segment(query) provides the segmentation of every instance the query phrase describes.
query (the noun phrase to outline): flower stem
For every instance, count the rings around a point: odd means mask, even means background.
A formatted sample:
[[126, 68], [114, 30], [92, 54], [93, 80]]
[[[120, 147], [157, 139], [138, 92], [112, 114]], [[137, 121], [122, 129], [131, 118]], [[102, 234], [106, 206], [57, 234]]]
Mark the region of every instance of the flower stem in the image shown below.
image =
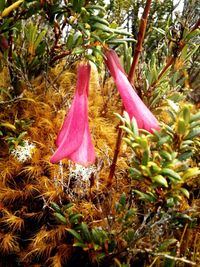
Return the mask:
[[[146, 30], [147, 20], [148, 15], [150, 10], [151, 0], [147, 0], [141, 20], [138, 34], [138, 38], [136, 46], [130, 71], [128, 76], [128, 80], [134, 85], [134, 76], [136, 68], [137, 65], [139, 60], [139, 56], [142, 50], [142, 45], [144, 38]], [[112, 185], [113, 179], [115, 173], [116, 165], [120, 149], [122, 138], [122, 134], [123, 134], [122, 130], [119, 126], [121, 125], [121, 123], [116, 127], [118, 128], [118, 132], [116, 141], [114, 154], [112, 163], [110, 167], [110, 170], [107, 182], [107, 186], [109, 187]], [[123, 106], [122, 109], [121, 113], [123, 112], [124, 108]]]

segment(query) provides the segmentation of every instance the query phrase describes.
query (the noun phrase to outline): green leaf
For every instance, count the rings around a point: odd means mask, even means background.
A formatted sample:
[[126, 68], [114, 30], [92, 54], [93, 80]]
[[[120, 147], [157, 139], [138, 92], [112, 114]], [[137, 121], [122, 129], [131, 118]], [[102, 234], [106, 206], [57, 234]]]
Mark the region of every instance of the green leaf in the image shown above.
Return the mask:
[[119, 114], [118, 113], [114, 113], [114, 115], [118, 117], [122, 122], [124, 122], [124, 118]]
[[200, 111], [195, 114], [191, 116], [191, 118], [190, 122], [197, 121], [195, 120], [200, 120]]
[[15, 131], [16, 131], [16, 129], [15, 125], [12, 124], [8, 122], [4, 122], [6, 123], [0, 123], [0, 127], [4, 127], [10, 130]]
[[66, 228], [67, 231], [77, 239], [80, 243], [84, 243], [84, 242], [79, 233], [76, 231], [72, 229]]
[[175, 201], [173, 197], [169, 197], [168, 199], [167, 197], [166, 203], [167, 207], [173, 207], [175, 205]]
[[82, 222], [81, 224], [82, 236], [84, 240], [84, 241], [89, 242], [91, 241], [91, 237], [87, 224], [86, 224]]
[[185, 181], [190, 178], [193, 177], [194, 177], [200, 174], [200, 169], [197, 167], [193, 167], [195, 168], [191, 168], [189, 169], [183, 174], [182, 179]]
[[127, 193], [123, 192], [120, 198], [119, 202], [124, 208], [126, 204], [126, 194]]
[[128, 133], [128, 134], [133, 135], [133, 132], [127, 127], [123, 125], [119, 127]]
[[42, 41], [43, 41], [45, 34], [46, 36], [47, 30], [46, 28], [45, 30], [44, 30], [39, 34], [34, 43], [35, 49], [36, 49], [41, 42]]
[[159, 246], [158, 251], [163, 252], [161, 251], [166, 251], [168, 248], [170, 246], [177, 243], [177, 239], [171, 238], [173, 239], [168, 239], [166, 240]]
[[181, 161], [185, 161], [187, 159], [192, 157], [194, 153], [191, 151], [187, 151], [179, 155], [178, 159]]
[[180, 181], [181, 179], [180, 175], [178, 173], [171, 169], [167, 168], [163, 168], [160, 173], [165, 176], [174, 178], [176, 180]]
[[51, 201], [51, 206], [56, 212], [60, 213], [61, 211], [60, 207], [56, 204], [58, 203], [52, 202]]
[[79, 222], [77, 221], [84, 216], [81, 214], [73, 214], [69, 216], [69, 220], [71, 224], [75, 224]]
[[130, 123], [131, 123], [129, 115], [125, 110], [123, 113], [124, 121], [126, 123], [126, 127], [127, 125], [130, 129]]
[[130, 176], [135, 179], [137, 179], [142, 177], [142, 174], [138, 169], [134, 168], [130, 168]]
[[132, 208], [128, 210], [126, 214], [124, 219], [126, 220], [124, 221], [127, 221], [134, 216], [136, 212], [135, 213], [135, 209]]
[[142, 160], [142, 165], [147, 165], [149, 160], [149, 155], [150, 157], [149, 152], [149, 150], [147, 149], [145, 149], [143, 153]]
[[0, 3], [0, 12], [2, 12], [4, 10], [5, 6], [5, 0], [1, 0]]
[[77, 48], [73, 49], [72, 54], [77, 54], [77, 55], [85, 53], [85, 49], [81, 47], [75, 47]]
[[92, 229], [91, 232], [92, 236], [92, 240], [96, 243], [94, 244], [99, 244], [100, 246], [100, 243], [101, 239], [100, 241], [99, 231], [96, 229]]
[[88, 246], [84, 243], [79, 242], [75, 242], [73, 245], [73, 247], [79, 247], [84, 248]]
[[200, 136], [200, 127], [197, 128], [193, 129], [189, 132], [189, 134], [183, 139], [192, 139], [198, 136]]
[[86, 9], [93, 10], [99, 10], [105, 13], [106, 13], [106, 11], [104, 7], [99, 5], [88, 5], [87, 4]]
[[102, 30], [104, 32], [110, 33], [114, 33], [113, 29], [112, 29], [105, 25], [97, 22], [95, 23], [92, 25], [91, 25], [93, 30]]
[[97, 262], [102, 260], [102, 259], [106, 257], [106, 253], [99, 253], [96, 255], [97, 261]]
[[185, 197], [189, 199], [190, 195], [190, 194], [188, 190], [184, 188], [180, 188], [181, 193], [182, 192]]
[[65, 205], [62, 207], [63, 212], [64, 211], [66, 211], [66, 210], [71, 208], [75, 205], [73, 203], [69, 203]]
[[173, 113], [174, 119], [176, 115], [176, 114], [179, 110], [179, 106], [173, 101], [169, 99], [167, 101], [169, 105], [175, 113]]
[[20, 142], [24, 137], [27, 133], [27, 131], [23, 131], [25, 132], [20, 133], [18, 137], [17, 138], [18, 142]]
[[120, 35], [131, 36], [132, 36], [132, 33], [130, 33], [125, 30], [116, 29], [112, 29], [114, 33], [116, 33]]
[[101, 246], [97, 244], [94, 244], [93, 246], [95, 251], [99, 250], [100, 248], [101, 250]]
[[149, 167], [151, 172], [153, 173], [151, 174], [156, 174], [160, 173], [161, 169], [160, 166], [158, 166], [155, 162], [151, 161], [148, 162], [148, 167]]
[[132, 241], [134, 237], [135, 233], [135, 231], [131, 229], [129, 229], [125, 235], [124, 238], [128, 243]]
[[158, 184], [159, 185], [166, 187], [168, 187], [168, 184], [166, 179], [161, 175], [157, 175], [153, 177], [152, 176], [152, 181]]
[[188, 34], [185, 38], [186, 41], [188, 41], [196, 36], [198, 36], [200, 33], [200, 29], [197, 29], [193, 31]]
[[121, 38], [123, 39], [110, 40], [106, 41], [106, 43], [111, 44], [124, 44], [125, 46], [126, 42], [136, 42], [138, 41], [132, 38]]
[[186, 124], [188, 124], [190, 120], [190, 110], [188, 106], [187, 106], [183, 108], [183, 118]]
[[152, 193], [144, 193], [138, 190], [133, 190], [133, 192], [134, 192], [140, 196], [140, 199], [145, 200], [143, 201], [153, 202], [157, 199], [156, 198]]
[[191, 129], [196, 127], [199, 126], [200, 126], [200, 120], [196, 121], [191, 122], [190, 127]]
[[98, 22], [107, 26], [109, 26], [109, 23], [106, 19], [98, 17], [99, 16], [90, 16], [89, 18], [90, 24], [92, 22], [93, 23]]
[[172, 161], [172, 155], [168, 152], [164, 150], [161, 150], [159, 153], [163, 159], [167, 160], [168, 161]]
[[157, 31], [157, 32], [163, 34], [161, 35], [165, 35], [165, 31], [164, 30], [160, 28], [153, 27], [151, 28]]
[[135, 118], [133, 116], [131, 122], [131, 126], [133, 133], [134, 133], [136, 137], [137, 135], [138, 137], [139, 133], [137, 122]]
[[183, 135], [186, 131], [186, 125], [184, 120], [183, 119], [179, 119], [177, 125], [177, 133], [181, 135]]
[[161, 137], [158, 142], [157, 144], [160, 146], [164, 144], [169, 142], [171, 139], [171, 138], [168, 134], [168, 136]]
[[65, 217], [61, 214], [57, 212], [54, 213], [55, 216], [61, 223], [66, 224], [67, 224], [67, 221]]

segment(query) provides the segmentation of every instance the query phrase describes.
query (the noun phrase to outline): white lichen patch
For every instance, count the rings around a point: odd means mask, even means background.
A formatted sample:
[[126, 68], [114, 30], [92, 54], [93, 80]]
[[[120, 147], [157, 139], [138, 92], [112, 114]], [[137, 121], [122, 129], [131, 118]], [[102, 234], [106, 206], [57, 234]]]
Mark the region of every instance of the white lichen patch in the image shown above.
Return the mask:
[[69, 183], [70, 185], [73, 181], [73, 192], [75, 192], [79, 194], [80, 195], [84, 195], [87, 191], [91, 184], [91, 178], [93, 174], [94, 176], [97, 171], [96, 167], [94, 165], [87, 167], [83, 167], [82, 165], [76, 164], [72, 166], [70, 166], [69, 173]]
[[23, 141], [23, 145], [19, 145], [14, 149], [11, 151], [11, 154], [20, 162], [25, 162], [33, 157], [32, 156], [32, 155], [34, 151], [35, 147], [36, 146], [32, 143], [28, 143], [30, 142], [28, 140], [24, 140], [26, 141]]
[[95, 166], [83, 167], [82, 165], [76, 164], [75, 165], [70, 167], [70, 172], [69, 176], [71, 177], [78, 178], [85, 182], [89, 181], [89, 180], [91, 176], [91, 174], [96, 172], [96, 168]]

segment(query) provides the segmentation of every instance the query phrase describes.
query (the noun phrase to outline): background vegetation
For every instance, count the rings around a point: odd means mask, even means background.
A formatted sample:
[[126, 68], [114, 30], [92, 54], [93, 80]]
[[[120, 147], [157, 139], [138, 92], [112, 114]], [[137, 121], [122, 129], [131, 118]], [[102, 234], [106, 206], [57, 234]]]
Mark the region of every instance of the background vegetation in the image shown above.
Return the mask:
[[[0, 157], [0, 267], [19, 266], [50, 266], [54, 267], [71, 266], [165, 266], [200, 266], [200, 180], [199, 160], [200, 156], [199, 68], [200, 20], [199, 1], [184, 1], [183, 11], [176, 14], [174, 1], [125, 1], [115, 0], [108, 3], [101, 1], [74, 0], [70, 1], [46, 0], [0, 0], [0, 7]], [[76, 82], [76, 66], [82, 60], [89, 60], [92, 66], [89, 101], [89, 120], [97, 157], [95, 165], [85, 168], [64, 160], [58, 164], [51, 164], [49, 160], [55, 149], [54, 141], [71, 102]], [[138, 94], [160, 122], [161, 131], [153, 134], [139, 130], [135, 121], [130, 119], [126, 113], [121, 113], [122, 105], [112, 79], [104, 66], [103, 52], [110, 47], [116, 50], [127, 73], [135, 66], [134, 72], [129, 76]], [[150, 2], [146, 32], [141, 26], [141, 17]], [[132, 64], [138, 55], [140, 61], [136, 64]], [[143, 42], [143, 50], [139, 49], [139, 42]], [[141, 37], [142, 30], [145, 34], [143, 41]], [[122, 145], [115, 140], [121, 140], [123, 135]]]

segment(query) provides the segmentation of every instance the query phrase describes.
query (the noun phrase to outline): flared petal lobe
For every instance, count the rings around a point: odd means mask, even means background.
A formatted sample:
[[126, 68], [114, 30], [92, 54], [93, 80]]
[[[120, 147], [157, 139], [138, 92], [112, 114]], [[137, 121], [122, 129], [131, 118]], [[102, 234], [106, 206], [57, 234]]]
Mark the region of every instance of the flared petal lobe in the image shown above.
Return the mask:
[[90, 73], [90, 65], [85, 65], [81, 64], [78, 69], [77, 81], [76, 88], [75, 96], [68, 114], [65, 119], [62, 127], [59, 133], [56, 141], [57, 149], [53, 155], [50, 160], [53, 163], [57, 162], [65, 158], [70, 159], [77, 163], [87, 166], [94, 163], [95, 159], [95, 154], [90, 135], [88, 121], [88, 93]]
[[126, 75], [121, 65], [118, 57], [114, 50], [110, 50], [106, 52], [106, 64], [116, 84], [118, 90], [122, 99], [125, 109], [128, 113], [131, 119], [133, 117], [136, 119], [138, 126], [140, 129], [144, 129], [150, 132], [152, 132], [155, 130], [159, 130], [160, 128], [157, 120], [153, 114], [151, 112], [146, 106], [134, 90], [132, 86], [128, 80]]

